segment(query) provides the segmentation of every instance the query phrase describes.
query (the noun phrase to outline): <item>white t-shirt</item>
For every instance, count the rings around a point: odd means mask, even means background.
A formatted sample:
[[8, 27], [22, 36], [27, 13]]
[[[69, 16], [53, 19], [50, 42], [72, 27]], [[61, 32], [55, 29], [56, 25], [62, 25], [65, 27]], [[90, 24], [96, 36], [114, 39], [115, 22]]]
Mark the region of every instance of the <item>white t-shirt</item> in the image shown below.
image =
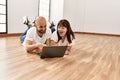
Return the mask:
[[[59, 40], [58, 45], [61, 46], [69, 46], [67, 45], [71, 46], [75, 44], [74, 40], [72, 40], [72, 43], [69, 43], [67, 39], [67, 36], [64, 41], [63, 43], [62, 40]], [[56, 31], [52, 34], [51, 39], [52, 40], [56, 42], [58, 41], [57, 31]]]
[[[52, 34], [50, 29], [46, 29], [46, 33], [42, 35], [44, 36], [41, 37], [37, 34], [36, 27], [33, 27], [29, 29], [26, 35], [26, 38], [25, 39], [32, 41], [34, 42], [32, 43], [45, 43], [47, 39], [49, 39], [51, 37], [51, 33]], [[25, 42], [23, 44], [25, 47]]]

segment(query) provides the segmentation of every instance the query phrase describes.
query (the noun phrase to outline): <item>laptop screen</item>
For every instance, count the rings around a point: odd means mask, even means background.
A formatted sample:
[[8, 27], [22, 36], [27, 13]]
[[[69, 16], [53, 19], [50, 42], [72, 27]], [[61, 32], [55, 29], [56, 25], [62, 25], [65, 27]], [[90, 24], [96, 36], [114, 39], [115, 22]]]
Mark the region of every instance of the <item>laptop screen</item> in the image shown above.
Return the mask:
[[65, 53], [67, 46], [44, 46], [40, 57], [42, 58], [46, 58], [49, 57], [47, 58], [59, 57], [63, 57]]

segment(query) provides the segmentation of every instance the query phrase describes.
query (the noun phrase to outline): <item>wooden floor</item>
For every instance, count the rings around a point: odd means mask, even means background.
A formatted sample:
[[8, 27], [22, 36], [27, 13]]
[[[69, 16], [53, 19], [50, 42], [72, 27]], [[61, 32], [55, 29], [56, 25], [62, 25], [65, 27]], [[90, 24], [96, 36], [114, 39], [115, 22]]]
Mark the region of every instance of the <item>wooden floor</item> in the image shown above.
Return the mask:
[[120, 37], [110, 36], [93, 35], [87, 34], [75, 34], [76, 38], [76, 43], [73, 47], [72, 49], [72, 53], [70, 55], [66, 55], [62, 58], [54, 58], [40, 59], [38, 55], [34, 54], [29, 54], [25, 52], [19, 40], [19, 37], [10, 37], [0, 38], [0, 80], [120, 80]]

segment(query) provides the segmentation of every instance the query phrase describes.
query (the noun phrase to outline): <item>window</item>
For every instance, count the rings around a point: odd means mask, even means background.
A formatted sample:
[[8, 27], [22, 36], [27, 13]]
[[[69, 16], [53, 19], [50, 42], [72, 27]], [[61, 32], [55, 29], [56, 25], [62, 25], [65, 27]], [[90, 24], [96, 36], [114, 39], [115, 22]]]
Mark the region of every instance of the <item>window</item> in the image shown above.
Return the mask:
[[6, 26], [7, 22], [6, 20], [7, 16], [6, 17], [7, 13], [6, 15], [7, 11], [6, 13], [7, 9], [6, 10], [7, 6], [7, 3], [6, 5], [7, 1], [8, 0], [0, 0], [0, 33], [7, 33], [7, 26], [6, 28], [7, 24]]
[[52, 0], [39, 0], [39, 16], [44, 16], [48, 22], [50, 19], [50, 1]]

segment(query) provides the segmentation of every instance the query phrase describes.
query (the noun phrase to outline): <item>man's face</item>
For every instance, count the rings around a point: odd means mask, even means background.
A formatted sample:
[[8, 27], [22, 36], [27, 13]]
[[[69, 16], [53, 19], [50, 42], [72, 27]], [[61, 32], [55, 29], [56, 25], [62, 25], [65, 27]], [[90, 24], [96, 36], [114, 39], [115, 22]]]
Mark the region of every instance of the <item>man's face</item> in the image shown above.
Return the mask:
[[41, 21], [37, 21], [36, 26], [38, 35], [41, 36], [46, 32], [46, 21], [44, 20], [39, 20]]

